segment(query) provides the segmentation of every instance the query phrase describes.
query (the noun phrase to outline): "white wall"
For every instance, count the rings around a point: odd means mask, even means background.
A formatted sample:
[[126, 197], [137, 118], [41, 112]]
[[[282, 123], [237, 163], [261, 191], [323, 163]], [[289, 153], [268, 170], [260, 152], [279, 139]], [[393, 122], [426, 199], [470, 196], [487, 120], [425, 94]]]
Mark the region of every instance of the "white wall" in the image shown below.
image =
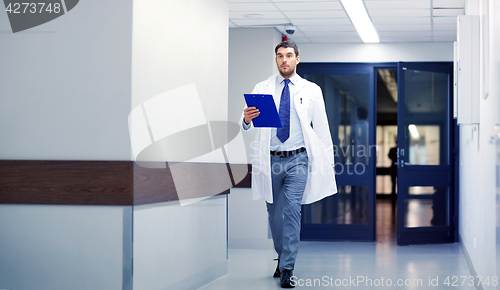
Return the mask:
[[[6, 33], [11, 29], [5, 13], [0, 13], [0, 97], [2, 101], [0, 112], [1, 159], [96, 160], [132, 160], [128, 126], [128, 116], [132, 108], [158, 94], [191, 83], [196, 83], [206, 120], [227, 120], [228, 0], [138, 1], [91, 1], [82, 1], [66, 15], [28, 31], [15, 34]], [[0, 289], [132, 289], [132, 228], [135, 232], [135, 284], [137, 289], [194, 289], [227, 273], [226, 248], [226, 196], [216, 197], [184, 207], [172, 203], [135, 207], [136, 220], [133, 228], [131, 207], [53, 206], [35, 205], [31, 206], [1, 205], [0, 222]], [[163, 245], [163, 249], [151, 253], [150, 246]], [[125, 208], [129, 216], [124, 217]]]
[[[228, 85], [228, 2], [223, 0], [212, 0], [156, 1], [134, 1], [133, 45], [132, 54], [132, 108], [147, 100], [164, 92], [192, 83], [196, 85], [207, 120], [226, 120]], [[168, 124], [174, 126], [177, 124]]]
[[238, 28], [231, 28], [229, 31], [229, 103], [228, 120], [235, 122], [239, 122], [243, 110], [246, 105], [243, 96], [246, 93], [251, 93], [255, 85], [259, 82], [263, 81], [273, 74], [277, 72], [275, 61], [274, 47], [281, 41], [281, 35], [275, 28], [254, 28], [250, 29]]
[[261, 200], [253, 201], [251, 189], [246, 188], [232, 188], [228, 200], [228, 248], [272, 249], [272, 241], [268, 235], [268, 218], [265, 201]]
[[[273, 28], [263, 28], [241, 29], [229, 29], [229, 82], [228, 121], [239, 122], [245, 105], [243, 94], [251, 92], [257, 83], [266, 79], [277, 72], [275, 61], [274, 47], [281, 41], [281, 34]], [[268, 237], [268, 223], [266, 206], [263, 200], [253, 201], [250, 188], [232, 188], [228, 200], [228, 243], [230, 248], [272, 248], [272, 243]], [[255, 138], [255, 132], [243, 132], [246, 145], [248, 160], [250, 160], [252, 151], [249, 145]]]
[[129, 280], [131, 267], [131, 207], [124, 207], [37, 205], [0, 205], [0, 289], [21, 290], [61, 290], [72, 289], [76, 290], [99, 289], [131, 289]]
[[131, 81], [132, 1], [109, 0], [105, 2], [93, 0], [79, 2], [77, 6], [66, 14], [52, 21], [25, 31], [12, 34], [6, 13], [0, 13], [0, 96], [1, 100], [0, 113], [0, 134], [2, 141], [0, 152], [0, 159], [81, 160], [130, 160], [130, 145], [127, 118], [130, 111]]
[[[500, 5], [496, 2], [492, 0], [489, 3], [490, 7], [489, 12], [489, 29], [490, 39], [489, 51], [494, 53], [490, 54], [489, 72], [490, 74], [490, 93], [492, 97], [497, 99], [497, 112], [500, 111], [500, 83], [492, 80], [500, 78]], [[500, 208], [498, 204], [500, 200], [500, 142], [497, 142], [496, 147], [496, 188], [497, 186], [496, 195], [496, 248], [496, 276], [500, 276]], [[495, 127], [497, 135], [500, 132], [500, 114], [497, 113], [496, 125]]]
[[[494, 126], [498, 119], [499, 111], [499, 94], [497, 81], [500, 77], [498, 69], [499, 65], [500, 53], [498, 47], [498, 42], [493, 46], [495, 37], [497, 41], [500, 30], [498, 22], [495, 26], [490, 22], [494, 7], [497, 11], [500, 7], [497, 1], [479, 0], [470, 0], [465, 3], [467, 8], [466, 15], [480, 15], [481, 30], [480, 57], [480, 74], [481, 78], [480, 93], [480, 123], [478, 127], [467, 125], [460, 126], [460, 217], [460, 235], [463, 246], [475, 272], [480, 276], [491, 277], [497, 275], [496, 246], [496, 216], [496, 150], [495, 145], [489, 142], [491, 136], [495, 134]], [[491, 285], [483, 285], [483, 289], [497, 289]], [[484, 82], [488, 77], [490, 82]]]
[[[132, 1], [105, 1], [90, 0], [81, 2], [66, 14], [52, 21], [25, 31], [13, 34], [5, 12], [0, 13], [0, 134], [1, 138], [0, 159], [77, 160], [130, 160], [130, 145], [127, 120], [130, 110], [131, 87]], [[131, 264], [131, 208], [119, 206], [0, 205], [0, 289], [46, 290], [65, 289], [129, 289]]]
[[[132, 109], [161, 94], [194, 83], [199, 94], [193, 101], [201, 103], [202, 112], [191, 118], [197, 118], [203, 113], [202, 123], [227, 120], [228, 100], [228, 0], [199, 0], [165, 1], [147, 0], [134, 2], [133, 12], [132, 69]], [[134, 207], [134, 289], [195, 289], [220, 277], [227, 273], [227, 226], [226, 219], [227, 205], [226, 196], [209, 198], [183, 207], [177, 202], [171, 202]], [[173, 114], [174, 121], [161, 124], [166, 131], [177, 133], [189, 129], [184, 124], [189, 121], [191, 110], [184, 114], [182, 106], [194, 108], [195, 103], [181, 101], [167, 114]], [[192, 141], [184, 145], [180, 150], [169, 154], [175, 158], [185, 152], [195, 152], [200, 145], [197, 136], [192, 136]], [[161, 152], [154, 152], [151, 160], [164, 160]], [[206, 162], [217, 162], [218, 160], [207, 158]], [[168, 100], [177, 96], [171, 95]]]
[[226, 245], [226, 196], [217, 196], [206, 200], [185, 206], [181, 206], [176, 202], [172, 202], [134, 207], [134, 282], [134, 289], [196, 289], [222, 276], [227, 273]]

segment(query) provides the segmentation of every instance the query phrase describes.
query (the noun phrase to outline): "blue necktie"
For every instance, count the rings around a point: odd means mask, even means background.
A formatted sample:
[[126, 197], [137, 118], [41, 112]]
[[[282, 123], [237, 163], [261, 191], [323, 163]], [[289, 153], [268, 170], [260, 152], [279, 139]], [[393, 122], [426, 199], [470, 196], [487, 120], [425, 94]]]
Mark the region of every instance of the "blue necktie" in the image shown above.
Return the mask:
[[277, 128], [277, 136], [279, 140], [283, 143], [289, 138], [290, 132], [290, 91], [288, 85], [290, 81], [288, 78], [283, 81], [285, 82], [281, 97], [279, 110], [279, 114], [282, 125], [282, 128]]

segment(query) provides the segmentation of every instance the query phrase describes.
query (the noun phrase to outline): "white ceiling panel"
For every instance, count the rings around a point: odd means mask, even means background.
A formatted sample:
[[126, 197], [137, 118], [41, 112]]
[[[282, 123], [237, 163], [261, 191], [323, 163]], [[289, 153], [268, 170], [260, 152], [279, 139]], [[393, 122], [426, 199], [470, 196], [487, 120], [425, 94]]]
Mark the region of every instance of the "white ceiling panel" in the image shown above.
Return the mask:
[[457, 33], [456, 30], [437, 30], [433, 32], [434, 36], [452, 36], [456, 37]]
[[280, 10], [285, 11], [294, 11], [327, 10], [343, 10], [343, 8], [340, 4], [339, 2], [319, 2], [313, 1], [315, 2], [306, 2], [284, 3], [275, 3], [275, 4]]
[[[408, 37], [408, 32], [404, 31], [382, 31], [384, 32], [379, 32], [379, 37]], [[411, 34], [412, 36], [427, 37], [433, 36], [432, 35], [432, 31], [412, 31]]]
[[[310, 25], [301, 25], [300, 28], [301, 31], [306, 32], [312, 31], [313, 32], [318, 31], [316, 32], [329, 31], [351, 31], [346, 29], [352, 29], [350, 30], [355, 31], [355, 29], [353, 25], [314, 25], [308, 26]], [[339, 28], [341, 26], [346, 28]]]
[[303, 31], [305, 33], [330, 33], [349, 32], [355, 32], [357, 33], [355, 28], [351, 25], [352, 26], [341, 25], [337, 25], [335, 26], [329, 26], [330, 29], [328, 30], [314, 30], [308, 29], [308, 26], [301, 26], [301, 31]]
[[271, 3], [267, 2], [268, 3], [255, 2], [257, 3], [250, 3], [247, 2], [243, 3], [229, 3], [229, 12], [234, 11], [232, 12], [239, 11], [276, 11], [276, 7]]
[[464, 8], [465, 4], [465, 0], [434, 0], [433, 3], [433, 7], [436, 8]]
[[456, 31], [457, 27], [457, 25], [455, 24], [434, 24], [433, 27], [435, 31], [437, 30], [441, 30]]
[[232, 19], [230, 20], [238, 26], [264, 26], [281, 25], [285, 25], [289, 23], [287, 19], [237, 19]]
[[433, 23], [438, 23], [445, 24], [443, 23], [450, 24], [456, 24], [457, 22], [457, 18], [456, 16], [454, 17], [433, 17]]
[[379, 31], [421, 31], [428, 30], [432, 29], [430, 24], [427, 25], [374, 25], [378, 32]]
[[[303, 25], [315, 25], [313, 26], [322, 25], [339, 25], [339, 20], [337, 19], [293, 19], [293, 24], [296, 25], [300, 26]], [[350, 24], [350, 19], [349, 22]]]
[[300, 44], [311, 43], [312, 43], [310, 39], [306, 37], [289, 37], [289, 39], [293, 41], [298, 44], [299, 44], [299, 52], [300, 50]]
[[263, 3], [269, 3], [269, 0], [229, 0], [229, 3], [243, 3], [241, 2], [248, 3], [256, 3], [260, 2]]
[[433, 38], [429, 37], [418, 37], [408, 36], [406, 37], [392, 37], [382, 38], [381, 36], [381, 41], [384, 42], [431, 42]]
[[339, 3], [338, 0], [267, 0], [269, 1], [277, 3], [284, 2], [334, 2]]
[[370, 10], [368, 14], [372, 17], [396, 18], [399, 17], [430, 17], [431, 13], [429, 9], [419, 9], [415, 10]]
[[383, 24], [393, 24], [391, 25], [398, 24], [396, 25], [403, 24], [430, 24], [431, 22], [431, 17], [423, 17], [403, 18], [377, 18], [371, 17], [372, 21], [374, 25]]
[[456, 35], [455, 37], [451, 36], [441, 36], [439, 37], [434, 37], [433, 41], [440, 42], [452, 42], [457, 40]]
[[250, 3], [254, 3], [263, 2], [267, 3], [270, 1], [268, 0], [229, 0], [229, 3], [239, 3], [243, 2]]
[[283, 12], [287, 17], [292, 18], [343, 18], [347, 18], [347, 14], [342, 10], [333, 10], [327, 11], [329, 10], [325, 11], [285, 11]]
[[314, 37], [309, 39], [314, 43], [362, 43], [361, 38], [357, 37], [349, 37], [345, 38], [339, 37]]
[[433, 9], [433, 16], [455, 16], [462, 15], [464, 14], [464, 10], [462, 9]]
[[303, 34], [308, 37], [334, 37], [332, 36], [345, 38], [348, 37], [359, 37], [356, 31], [347, 32], [347, 31], [340, 32], [324, 31], [318, 31], [314, 32], [304, 32]]
[[275, 19], [286, 18], [281, 12], [275, 11], [237, 11], [233, 12], [229, 12], [229, 18], [232, 19], [249, 19], [244, 16], [246, 14], [259, 14], [263, 15], [263, 19]]
[[373, 1], [365, 1], [365, 5], [368, 10], [373, 10], [388, 9], [392, 10], [397, 9], [402, 9], [406, 10], [409, 9], [428, 9], [432, 7], [430, 1], [387, 1], [383, 1], [375, 0]]

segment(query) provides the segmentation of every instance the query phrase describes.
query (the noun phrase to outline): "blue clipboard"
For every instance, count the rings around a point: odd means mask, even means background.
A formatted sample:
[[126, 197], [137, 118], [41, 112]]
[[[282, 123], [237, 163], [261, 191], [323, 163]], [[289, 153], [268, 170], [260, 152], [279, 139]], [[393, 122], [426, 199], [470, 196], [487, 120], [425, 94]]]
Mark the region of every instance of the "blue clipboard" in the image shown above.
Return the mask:
[[264, 94], [244, 94], [245, 100], [248, 107], [255, 107], [260, 110], [260, 115], [252, 120], [254, 127], [267, 127], [282, 128], [282, 126], [278, 112], [272, 95]]

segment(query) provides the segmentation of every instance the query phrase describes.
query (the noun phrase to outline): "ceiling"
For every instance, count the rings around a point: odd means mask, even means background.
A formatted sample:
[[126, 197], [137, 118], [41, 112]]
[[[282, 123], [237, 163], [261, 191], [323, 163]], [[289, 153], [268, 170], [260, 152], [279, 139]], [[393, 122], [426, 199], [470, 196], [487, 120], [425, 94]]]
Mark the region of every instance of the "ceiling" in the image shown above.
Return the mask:
[[[288, 38], [298, 43], [362, 43], [362, 42], [339, 0], [229, 0], [229, 24], [230, 28], [245, 27], [274, 27], [285, 34], [284, 24], [291, 23], [296, 27], [295, 33]], [[464, 15], [465, 0], [363, 0], [369, 15], [379, 35], [381, 43], [402, 42], [448, 42], [456, 40], [456, 21], [457, 15]], [[260, 14], [263, 18], [248, 18], [247, 14]]]

